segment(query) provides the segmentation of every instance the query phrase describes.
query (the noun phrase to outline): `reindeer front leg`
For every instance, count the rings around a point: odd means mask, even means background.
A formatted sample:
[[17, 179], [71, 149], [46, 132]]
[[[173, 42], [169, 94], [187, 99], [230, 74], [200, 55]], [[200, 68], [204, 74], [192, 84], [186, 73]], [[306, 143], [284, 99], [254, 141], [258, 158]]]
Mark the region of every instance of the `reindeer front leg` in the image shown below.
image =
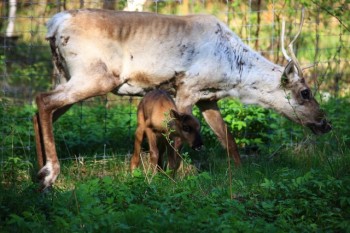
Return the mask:
[[216, 101], [201, 101], [196, 104], [199, 108], [204, 118], [208, 124], [217, 136], [220, 142], [224, 148], [228, 148], [229, 155], [234, 158], [235, 165], [236, 167], [240, 165], [241, 165], [240, 155], [239, 154], [238, 150], [237, 145], [234, 138], [227, 128], [227, 126], [224, 121], [219, 110], [218, 106]]

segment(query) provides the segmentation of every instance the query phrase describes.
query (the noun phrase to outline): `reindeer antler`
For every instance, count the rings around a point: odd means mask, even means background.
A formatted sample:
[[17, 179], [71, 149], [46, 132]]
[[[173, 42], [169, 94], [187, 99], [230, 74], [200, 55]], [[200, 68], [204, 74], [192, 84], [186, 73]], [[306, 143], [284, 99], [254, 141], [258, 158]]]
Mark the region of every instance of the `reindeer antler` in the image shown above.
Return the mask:
[[301, 78], [303, 74], [302, 71], [302, 69], [297, 59], [293, 50], [293, 45], [296, 40], [299, 36], [301, 32], [303, 26], [304, 20], [304, 8], [303, 6], [301, 14], [301, 18], [298, 32], [297, 33], [294, 37], [293, 40], [289, 43], [288, 48], [290, 55], [290, 57], [287, 53], [284, 46], [284, 42], [285, 26], [285, 21], [284, 17], [282, 21], [281, 38], [281, 49], [284, 56], [289, 62], [293, 61], [294, 64], [298, 71], [298, 74]]
[[281, 36], [281, 49], [284, 56], [287, 61], [290, 62], [292, 60], [287, 53], [287, 51], [285, 49], [284, 42], [285, 26], [285, 21], [284, 16], [282, 20]]

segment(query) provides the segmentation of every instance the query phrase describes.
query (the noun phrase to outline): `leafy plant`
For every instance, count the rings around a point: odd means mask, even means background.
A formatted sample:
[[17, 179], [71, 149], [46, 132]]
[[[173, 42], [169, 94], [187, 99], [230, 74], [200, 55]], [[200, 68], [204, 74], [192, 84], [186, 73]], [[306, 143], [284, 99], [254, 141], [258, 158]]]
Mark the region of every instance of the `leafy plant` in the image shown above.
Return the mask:
[[[300, 138], [301, 134], [301, 130], [293, 126], [293, 124], [274, 112], [260, 107], [247, 105], [245, 106], [237, 100], [230, 99], [220, 100], [219, 103], [220, 111], [231, 132], [232, 132], [239, 147], [248, 151], [250, 150], [254, 152], [258, 150], [267, 148], [277, 140], [281, 142], [289, 141], [290, 137]], [[212, 142], [216, 143], [216, 137], [208, 127], [202, 127], [202, 134], [205, 138], [206, 145], [213, 146]], [[194, 114], [202, 120], [202, 125], [207, 125], [201, 116], [198, 109], [194, 109]]]

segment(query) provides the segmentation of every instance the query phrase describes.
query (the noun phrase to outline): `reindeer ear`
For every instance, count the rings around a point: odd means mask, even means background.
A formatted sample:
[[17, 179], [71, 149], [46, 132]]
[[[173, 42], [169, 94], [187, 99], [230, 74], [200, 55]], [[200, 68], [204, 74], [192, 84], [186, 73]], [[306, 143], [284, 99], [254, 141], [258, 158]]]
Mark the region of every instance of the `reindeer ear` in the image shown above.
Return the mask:
[[295, 73], [295, 63], [292, 61], [290, 61], [287, 65], [284, 71], [284, 73], [288, 76]]
[[290, 61], [287, 65], [285, 69], [281, 78], [281, 84], [284, 88], [285, 87], [290, 83], [292, 78], [293, 78], [295, 71], [295, 65], [293, 61]]

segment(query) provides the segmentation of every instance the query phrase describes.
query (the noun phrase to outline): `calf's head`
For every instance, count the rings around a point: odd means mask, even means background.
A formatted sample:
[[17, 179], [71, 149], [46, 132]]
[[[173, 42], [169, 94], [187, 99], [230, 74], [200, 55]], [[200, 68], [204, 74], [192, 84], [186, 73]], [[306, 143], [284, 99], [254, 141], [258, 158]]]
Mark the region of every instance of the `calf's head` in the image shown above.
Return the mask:
[[190, 145], [191, 148], [198, 151], [202, 148], [203, 144], [200, 134], [200, 124], [198, 120], [198, 119], [191, 115], [190, 114], [180, 113], [173, 109], [170, 110], [170, 115], [174, 122], [175, 129], [174, 129], [179, 136]]

